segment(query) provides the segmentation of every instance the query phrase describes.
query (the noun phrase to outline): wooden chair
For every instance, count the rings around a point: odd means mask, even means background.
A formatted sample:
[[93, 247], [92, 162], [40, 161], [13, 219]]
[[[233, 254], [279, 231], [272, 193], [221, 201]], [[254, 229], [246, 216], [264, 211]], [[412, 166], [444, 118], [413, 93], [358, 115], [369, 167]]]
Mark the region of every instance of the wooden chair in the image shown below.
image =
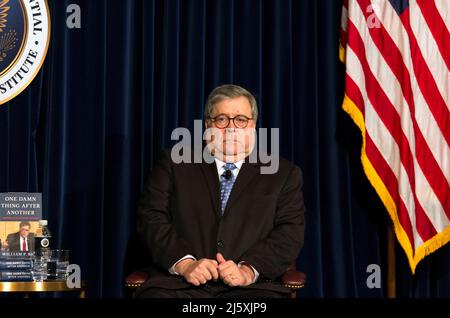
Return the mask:
[[[284, 286], [291, 290], [290, 298], [296, 298], [296, 291], [299, 289], [304, 287], [306, 283], [306, 274], [302, 272], [297, 271], [295, 261], [289, 266], [287, 271], [282, 275], [281, 280]], [[138, 288], [149, 278], [149, 274], [144, 271], [134, 271], [128, 275], [125, 279], [125, 287], [134, 292]]]

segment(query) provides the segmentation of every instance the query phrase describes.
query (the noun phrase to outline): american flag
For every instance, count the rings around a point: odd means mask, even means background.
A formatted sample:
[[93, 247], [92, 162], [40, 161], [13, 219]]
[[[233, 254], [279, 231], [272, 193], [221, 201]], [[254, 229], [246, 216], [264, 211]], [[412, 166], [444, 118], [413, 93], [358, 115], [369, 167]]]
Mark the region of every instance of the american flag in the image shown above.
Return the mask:
[[346, 65], [344, 109], [359, 127], [363, 137], [361, 158], [365, 173], [380, 197], [392, 219], [396, 236], [406, 254], [413, 274], [417, 265], [424, 257], [433, 252], [450, 240], [450, 63], [450, 0], [344, 0], [341, 29], [341, 59]]

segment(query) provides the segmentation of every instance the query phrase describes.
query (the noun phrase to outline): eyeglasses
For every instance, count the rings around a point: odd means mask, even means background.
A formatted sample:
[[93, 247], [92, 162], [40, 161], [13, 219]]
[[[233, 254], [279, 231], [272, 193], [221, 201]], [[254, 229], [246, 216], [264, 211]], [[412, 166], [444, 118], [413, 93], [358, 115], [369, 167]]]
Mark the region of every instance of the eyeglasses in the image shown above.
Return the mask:
[[234, 124], [237, 128], [246, 128], [250, 120], [253, 120], [253, 118], [249, 118], [243, 115], [239, 115], [235, 117], [229, 117], [225, 115], [219, 115], [215, 117], [209, 117], [209, 119], [213, 121], [218, 128], [227, 128], [229, 125], [232, 120]]

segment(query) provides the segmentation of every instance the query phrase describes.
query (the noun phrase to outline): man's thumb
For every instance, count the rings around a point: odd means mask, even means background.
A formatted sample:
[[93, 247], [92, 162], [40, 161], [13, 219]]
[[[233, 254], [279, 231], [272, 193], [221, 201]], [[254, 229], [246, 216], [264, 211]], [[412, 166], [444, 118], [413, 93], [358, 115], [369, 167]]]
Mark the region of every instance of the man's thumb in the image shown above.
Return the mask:
[[226, 262], [226, 261], [221, 253], [217, 253], [216, 256], [216, 258], [219, 264]]

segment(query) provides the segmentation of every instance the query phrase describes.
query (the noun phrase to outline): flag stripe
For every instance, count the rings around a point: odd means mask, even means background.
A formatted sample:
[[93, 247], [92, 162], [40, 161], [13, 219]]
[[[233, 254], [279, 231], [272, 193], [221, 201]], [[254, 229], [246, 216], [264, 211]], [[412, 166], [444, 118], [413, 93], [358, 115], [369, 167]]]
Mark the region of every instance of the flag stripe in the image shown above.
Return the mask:
[[[362, 63], [358, 57], [357, 52], [354, 52], [351, 45], [351, 39], [349, 39], [349, 44], [347, 48], [347, 73], [349, 77], [354, 79], [355, 82], [360, 83], [361, 88], [360, 93], [363, 97], [365, 108], [366, 126], [367, 130], [377, 131], [377, 129], [372, 126], [374, 123], [373, 117], [380, 118], [372, 108], [366, 109], [370, 104], [368, 96], [369, 92], [366, 87], [367, 80], [365, 78], [368, 74], [364, 72]], [[400, 165], [400, 159], [398, 159], [399, 153], [398, 148], [388, 131], [385, 137], [381, 138], [384, 143], [385, 147], [380, 146], [380, 152], [382, 148], [385, 153], [391, 153], [391, 164], [398, 172]], [[403, 214], [399, 216], [400, 221], [404, 219], [403, 213], [407, 213], [411, 221], [415, 226], [415, 203], [413, 198], [409, 197], [409, 200], [404, 200], [406, 205], [405, 209], [399, 209], [398, 200], [396, 200], [398, 213]], [[402, 188], [412, 188], [409, 184], [409, 180], [403, 178], [408, 174], [404, 173], [401, 178]], [[383, 170], [377, 172], [384, 182]], [[394, 146], [398, 151], [390, 151], [385, 149], [392, 149]], [[391, 190], [391, 184], [385, 184], [387, 188]], [[366, 152], [370, 153], [370, 148], [366, 146]], [[386, 127], [379, 120], [380, 127]], [[401, 224], [404, 228], [408, 225]], [[351, 21], [349, 21], [349, 25], [353, 25]], [[372, 110], [371, 114], [366, 114], [371, 110]], [[396, 198], [398, 194], [396, 190], [395, 196]], [[367, 121], [367, 117], [372, 120]], [[404, 197], [408, 197], [405, 193]], [[353, 32], [349, 34], [355, 34]]]
[[[390, 134], [389, 128], [385, 126], [373, 104], [367, 99], [365, 105], [366, 111], [366, 131], [369, 136], [378, 136], [371, 139], [379, 153], [388, 166], [391, 171], [395, 171], [397, 176], [397, 182], [394, 186], [386, 182], [386, 175], [390, 170], [381, 169], [380, 161], [376, 161], [379, 171], [379, 175], [388, 189], [393, 190], [398, 194], [402, 201], [407, 206], [404, 210], [397, 201], [397, 208], [400, 221], [401, 220], [409, 219], [412, 225], [416, 227], [416, 223], [420, 221], [420, 215], [417, 211], [420, 206], [410, 184], [409, 173], [401, 163], [401, 153], [397, 144]], [[422, 233], [415, 231], [413, 235], [415, 241], [423, 241]], [[367, 154], [370, 159], [370, 154], [372, 149], [368, 148]], [[407, 224], [401, 223], [404, 229]]]
[[370, 137], [366, 132], [366, 153], [368, 157], [371, 162], [376, 162], [378, 168], [383, 181], [392, 197], [397, 204], [397, 214], [399, 218], [400, 224], [407, 234], [408, 238], [411, 242], [414, 242], [413, 226], [412, 225], [404, 201], [400, 198], [397, 190], [398, 188], [398, 182], [396, 177], [389, 165], [387, 164]]
[[[390, 68], [400, 84], [403, 95], [411, 109], [411, 114], [414, 114], [414, 102], [410, 80], [410, 73], [408, 68], [405, 64], [404, 60], [400, 51], [388, 32], [383, 24], [378, 28], [368, 28], [368, 32], [370, 33], [371, 39], [378, 49], [383, 58]], [[359, 1], [361, 8], [369, 4], [371, 0], [367, 0], [363, 1]], [[370, 13], [362, 11], [365, 19], [368, 19]], [[377, 12], [374, 12], [383, 23], [383, 17]], [[386, 13], [387, 9], [382, 12]], [[410, 118], [414, 120], [413, 116]], [[392, 13], [396, 14], [393, 10]]]
[[[448, 101], [450, 96], [448, 90], [450, 86], [449, 75], [450, 77], [449, 70], [439, 50], [439, 48], [424, 18], [420, 9], [417, 5], [411, 5], [411, 14], [413, 14], [414, 18], [410, 20], [410, 29], [413, 33], [419, 49], [423, 58], [423, 62], [428, 66], [428, 70], [432, 76], [438, 90], [444, 101]], [[448, 111], [450, 105], [446, 105]]]
[[[414, 226], [417, 227], [417, 231], [414, 235], [415, 242], [420, 244], [430, 238], [437, 233], [434, 225], [425, 213], [417, 194], [411, 187], [408, 178], [408, 173], [400, 162], [398, 157], [401, 156], [398, 146], [389, 134], [388, 128], [384, 126], [379, 114], [370, 102], [366, 101], [366, 124], [367, 132], [372, 135], [376, 134], [379, 138], [372, 138], [372, 140], [378, 150], [393, 171], [396, 171], [398, 180], [398, 188], [396, 189], [404, 202], [408, 202], [413, 201], [412, 208], [408, 208], [408, 216]], [[404, 220], [407, 216], [403, 214], [399, 214], [399, 219]], [[416, 173], [418, 176], [423, 175], [417, 166]], [[384, 180], [384, 171], [380, 169], [380, 177]], [[425, 179], [418, 177], [421, 182]], [[415, 180], [417, 185], [417, 180]]]
[[450, 1], [446, 0], [435, 0], [435, 2], [436, 8], [440, 15], [443, 21], [446, 26], [447, 31], [450, 31]]
[[[412, 70], [412, 63], [408, 43], [405, 43], [408, 37], [406, 30], [402, 27], [401, 22], [394, 11], [388, 6], [386, 6], [379, 17], [383, 24], [380, 29], [373, 28], [369, 30], [375, 43], [380, 50], [384, 49], [384, 57], [398, 79], [402, 87], [403, 94], [409, 105], [412, 105], [410, 113], [416, 115], [411, 118], [415, 127], [415, 132], [422, 134], [430, 151], [443, 173], [449, 183], [450, 169], [450, 149], [443, 134], [428, 107], [420, 90], [415, 76]], [[393, 30], [400, 30], [395, 34], [389, 34], [386, 29]], [[402, 51], [398, 50], [401, 46]], [[412, 83], [412, 89], [410, 82]]]
[[413, 66], [414, 73], [416, 77], [419, 87], [426, 102], [433, 114], [439, 127], [443, 133], [448, 145], [450, 145], [450, 137], [448, 133], [448, 128], [450, 124], [450, 114], [446, 104], [438, 88], [421, 52], [418, 44], [409, 24], [409, 14], [407, 12], [400, 18], [409, 36]]
[[[367, 94], [369, 99], [377, 111], [380, 117], [401, 149], [402, 159], [403, 164], [408, 172], [413, 172], [412, 154], [410, 150], [408, 141], [399, 124], [400, 123], [400, 119], [394, 107], [387, 97], [385, 93], [371, 71], [366, 56], [366, 51], [364, 43], [357, 29], [351, 20], [349, 22], [349, 30], [348, 45], [355, 53], [359, 57], [365, 77]], [[409, 173], [412, 186], [414, 187], [414, 175]], [[377, 106], [381, 104], [385, 106], [384, 110]]]
[[[411, 213], [407, 209], [403, 199], [401, 199], [397, 190], [399, 188], [397, 179], [395, 177], [390, 167], [386, 162], [383, 157], [375, 146], [366, 130], [364, 133], [365, 137], [366, 146], [365, 146], [367, 158], [372, 162], [376, 162], [378, 167], [382, 166], [378, 171], [378, 175], [382, 180], [396, 204], [397, 213], [401, 227], [403, 228], [410, 241], [415, 241], [413, 238], [412, 221], [415, 225], [414, 203], [411, 199], [407, 200]], [[346, 94], [360, 111], [364, 113], [365, 108], [364, 100], [367, 100], [366, 94], [362, 93], [361, 90], [365, 93], [365, 82], [360, 61], [349, 46], [347, 57], [347, 65], [349, 65], [348, 71], [346, 75]], [[420, 237], [416, 237], [416, 241], [422, 241]], [[356, 85], [356, 82], [360, 83], [361, 89]], [[416, 231], [414, 235], [418, 235]]]
[[[399, 146], [400, 152], [400, 158], [409, 178], [412, 189], [415, 189], [414, 163], [407, 138], [401, 129], [400, 124], [401, 120], [393, 105], [386, 96], [380, 85], [373, 75], [367, 61], [364, 43], [358, 31], [351, 20], [349, 20], [349, 26], [348, 47], [353, 49], [360, 59], [366, 79], [366, 88], [368, 93], [368, 97], [378, 114], [378, 115], [390, 132], [391, 135]], [[423, 224], [428, 226], [432, 226], [430, 221], [419, 203], [415, 192], [413, 190], [416, 214], [416, 218]], [[428, 239], [429, 231], [423, 231], [423, 228], [418, 228], [419, 233], [424, 240]], [[434, 184], [431, 184], [435, 192], [440, 193], [440, 189], [436, 188]], [[427, 154], [422, 152], [419, 154]]]
[[[431, 110], [448, 145], [450, 136], [448, 128], [450, 124], [450, 114], [446, 104], [442, 97], [422, 55], [414, 35], [408, 22], [410, 20], [409, 13], [406, 12], [401, 18], [403, 24], [408, 33], [411, 46], [411, 50], [414, 72], [420, 88], [428, 106]], [[432, 186], [446, 212], [449, 217], [450, 207], [449, 174], [445, 175], [434, 159], [428, 161], [424, 159], [423, 166], [425, 175]], [[419, 159], [422, 152], [427, 152], [426, 146], [425, 149], [419, 149], [417, 154]], [[426, 142], [417, 135], [418, 142]]]
[[342, 13], [340, 58], [346, 65], [344, 110], [349, 113], [362, 132], [363, 140], [361, 159], [366, 174], [391, 216], [397, 237], [406, 254], [413, 274], [420, 260], [446, 243], [450, 240], [450, 45], [450, 1], [444, 0], [429, 1], [425, 0], [345, 0]]
[[435, 1], [425, 0], [417, 0], [417, 4], [421, 10], [423, 17], [435, 40], [441, 55], [446, 63], [447, 69], [447, 73], [450, 68], [450, 34], [436, 6]]
[[346, 75], [346, 92], [347, 96], [351, 99], [358, 108], [363, 115], [365, 112], [364, 104], [364, 100], [360, 90], [353, 79], [352, 79], [348, 73]]
[[[377, 43], [378, 49], [367, 35], [367, 29], [359, 27], [358, 32], [363, 34], [366, 39], [367, 58], [372, 70], [377, 66], [378, 72], [373, 72], [378, 82], [401, 117], [401, 124], [413, 152], [415, 148], [414, 135], [418, 137], [416, 140], [417, 147], [424, 150], [424, 156], [418, 156], [421, 166], [429, 171], [428, 160], [436, 160], [429, 148], [415, 119], [409, 112], [405, 101], [402, 94], [399, 94], [403, 89], [407, 91], [404, 95], [409, 96], [408, 101], [409, 105], [413, 104], [412, 99], [411, 87], [405, 77], [409, 77], [409, 73], [404, 63], [397, 62], [402, 60], [397, 48], [387, 34], [382, 34], [385, 30], [383, 27], [379, 28], [369, 28], [373, 40]], [[425, 191], [419, 191], [415, 193], [421, 205], [430, 204], [430, 194]], [[441, 202], [432, 201], [436, 210], [440, 213], [445, 212], [442, 202], [447, 202], [447, 196], [441, 194]], [[436, 169], [439, 173], [443, 170], [449, 171], [448, 161], [445, 161]], [[423, 180], [419, 188], [430, 189], [429, 183]], [[439, 129], [432, 131], [433, 138], [441, 136]], [[371, 2], [360, 0], [360, 4], [363, 8]], [[422, 171], [418, 171], [419, 167], [415, 167], [415, 174], [422, 176]], [[442, 220], [439, 220], [435, 225], [429, 216], [428, 218], [434, 226], [442, 224]], [[354, 17], [356, 16], [355, 23], [361, 23], [355, 11]], [[393, 67], [390, 68], [386, 65], [385, 60]], [[410, 105], [412, 114], [414, 112], [414, 107]], [[383, 54], [377, 50], [384, 49]], [[381, 53], [385, 59], [378, 57]], [[367, 15], [365, 15], [363, 21], [367, 20]], [[395, 79], [395, 77], [400, 78], [400, 82]], [[361, 9], [361, 16], [365, 13]], [[448, 150], [445, 156], [448, 159]], [[401, 88], [400, 83], [405, 83]], [[438, 199], [433, 194], [433, 199]], [[450, 211], [450, 207], [447, 207], [447, 211]], [[393, 74], [391, 69], [396, 70]], [[397, 74], [407, 74], [400, 76]]]

